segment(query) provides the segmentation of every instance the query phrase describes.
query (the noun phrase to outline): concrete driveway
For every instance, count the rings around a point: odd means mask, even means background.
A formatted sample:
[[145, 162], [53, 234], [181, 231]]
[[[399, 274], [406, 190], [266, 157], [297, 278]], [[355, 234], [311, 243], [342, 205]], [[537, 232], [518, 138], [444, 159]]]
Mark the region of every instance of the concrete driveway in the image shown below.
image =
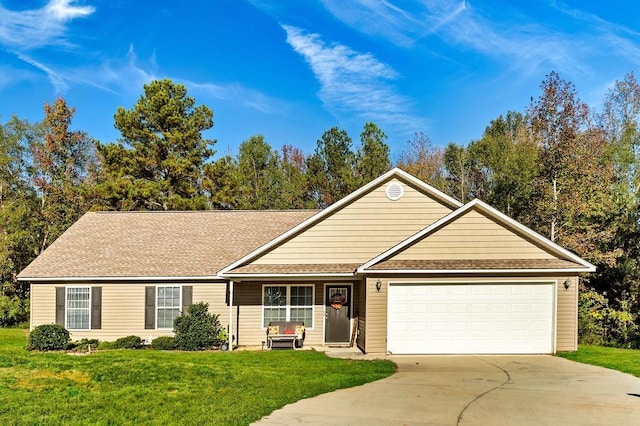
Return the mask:
[[388, 356], [398, 367], [397, 373], [388, 378], [358, 387], [341, 390], [291, 404], [262, 419], [258, 424], [318, 424], [385, 425], [389, 424], [478, 425], [621, 425], [640, 424], [640, 379], [611, 370], [572, 362], [561, 358], [547, 356]]

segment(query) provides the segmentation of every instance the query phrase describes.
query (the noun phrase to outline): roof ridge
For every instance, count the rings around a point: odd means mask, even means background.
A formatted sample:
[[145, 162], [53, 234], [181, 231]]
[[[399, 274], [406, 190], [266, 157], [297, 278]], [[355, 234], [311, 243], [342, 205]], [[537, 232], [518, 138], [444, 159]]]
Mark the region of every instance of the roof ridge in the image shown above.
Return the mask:
[[182, 214], [187, 213], [189, 214], [194, 213], [281, 213], [312, 212], [318, 212], [322, 209], [274, 209], [260, 210], [254, 209], [222, 210], [179, 210], [157, 211], [147, 211], [143, 210], [137, 211], [111, 211], [107, 210], [101, 211], [90, 211], [86, 213], [105, 214], [115, 214], [113, 215], [122, 214], [174, 214], [178, 213]]

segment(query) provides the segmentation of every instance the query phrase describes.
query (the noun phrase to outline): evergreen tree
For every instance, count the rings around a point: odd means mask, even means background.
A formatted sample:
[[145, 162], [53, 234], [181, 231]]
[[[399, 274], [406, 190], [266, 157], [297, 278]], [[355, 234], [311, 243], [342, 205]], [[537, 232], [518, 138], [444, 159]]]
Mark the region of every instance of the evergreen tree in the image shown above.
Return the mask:
[[186, 87], [166, 79], [154, 81], [144, 87], [144, 93], [130, 111], [120, 107], [115, 114], [115, 127], [123, 134], [119, 144], [99, 144], [103, 165], [103, 173], [101, 181], [101, 193], [105, 194], [104, 201], [108, 208], [127, 210], [160, 210], [201, 209], [207, 206], [203, 185], [204, 165], [214, 153], [212, 147], [216, 141], [203, 138], [202, 132], [213, 126], [213, 112], [204, 105], [196, 106], [194, 99], [188, 96]]

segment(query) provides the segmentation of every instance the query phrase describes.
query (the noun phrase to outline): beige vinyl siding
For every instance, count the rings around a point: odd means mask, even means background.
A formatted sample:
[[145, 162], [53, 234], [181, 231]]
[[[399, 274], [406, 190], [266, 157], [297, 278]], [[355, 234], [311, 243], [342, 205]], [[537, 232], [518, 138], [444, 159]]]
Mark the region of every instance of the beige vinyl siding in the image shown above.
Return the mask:
[[220, 315], [220, 320], [223, 326], [228, 325], [228, 308], [225, 303], [226, 283], [222, 282], [214, 283], [122, 283], [103, 283], [35, 284], [31, 285], [32, 292], [31, 297], [32, 308], [31, 327], [55, 322], [55, 288], [69, 286], [80, 287], [85, 286], [102, 288], [102, 326], [100, 330], [71, 331], [71, 338], [75, 340], [86, 338], [93, 338], [105, 341], [112, 341], [120, 337], [131, 335], [137, 335], [144, 339], [173, 335], [172, 330], [165, 330], [145, 329], [145, 287], [157, 285], [187, 285], [193, 287], [193, 303], [203, 301], [209, 304], [209, 311]]
[[357, 283], [357, 285], [353, 293], [358, 295], [357, 300], [358, 322], [357, 335], [356, 343], [359, 348], [364, 351], [366, 347], [366, 281]]
[[243, 345], [261, 345], [261, 341], [265, 341], [266, 334], [265, 330], [262, 326], [262, 286], [258, 283], [241, 282], [243, 283], [234, 283], [233, 302], [233, 313], [234, 317], [233, 322], [234, 334], [236, 337], [236, 344]]
[[[383, 185], [350, 204], [256, 260], [254, 264], [337, 263], [363, 263], [410, 236], [451, 212], [450, 208], [443, 205], [429, 196], [401, 182], [404, 188], [404, 195], [399, 201], [391, 201], [386, 197], [385, 191], [388, 184]], [[390, 182], [400, 182], [394, 179]]]
[[[375, 286], [376, 278], [368, 278], [366, 285], [366, 299], [367, 303], [366, 314], [366, 344], [365, 349], [366, 353], [386, 353], [387, 319], [387, 293], [389, 281], [415, 282], [428, 284], [430, 282], [436, 283], [457, 282], [461, 285], [479, 283], [504, 282], [515, 283], [519, 281], [525, 282], [557, 282], [556, 305], [556, 351], [577, 351], [577, 312], [578, 280], [576, 276], [531, 276], [521, 277], [485, 277], [471, 278], [467, 277], [407, 278], [382, 278], [382, 287], [380, 293], [376, 293]], [[568, 277], [571, 282], [569, 289], [564, 289], [564, 282]]]
[[[245, 346], [261, 346], [266, 337], [266, 329], [263, 325], [263, 312], [262, 308], [263, 296], [263, 282], [242, 282], [234, 284], [234, 297], [233, 301], [234, 307], [234, 333], [237, 339], [235, 343]], [[323, 283], [316, 282], [314, 283], [296, 282], [276, 283], [270, 282], [264, 284], [273, 285], [314, 285], [314, 296], [313, 327], [306, 327], [304, 345], [322, 345], [323, 341], [324, 319], [324, 288]]]
[[[556, 278], [558, 283], [557, 296], [557, 324], [556, 351], [576, 351], [578, 347], [577, 337], [578, 327], [578, 277], [560, 277]], [[569, 278], [571, 283], [570, 288], [565, 290], [564, 283]]]
[[30, 328], [32, 329], [38, 325], [55, 323], [56, 319], [56, 294], [55, 285], [31, 284], [30, 287]]
[[392, 260], [417, 260], [421, 259], [436, 260], [464, 260], [487, 259], [555, 259], [556, 257], [515, 233], [474, 210], [472, 210], [393, 257]]
[[386, 343], [387, 333], [387, 301], [388, 279], [381, 279], [382, 285], [379, 293], [375, 287], [378, 278], [366, 278], [366, 321], [365, 340], [366, 344], [365, 349], [365, 353], [386, 353], [387, 349]]

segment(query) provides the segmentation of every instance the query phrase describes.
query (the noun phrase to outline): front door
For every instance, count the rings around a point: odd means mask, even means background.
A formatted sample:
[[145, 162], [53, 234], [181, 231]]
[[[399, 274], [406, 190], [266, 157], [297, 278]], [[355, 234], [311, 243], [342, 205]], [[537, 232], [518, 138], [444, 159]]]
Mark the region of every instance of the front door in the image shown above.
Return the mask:
[[346, 285], [327, 284], [325, 288], [325, 343], [350, 343], [350, 320], [351, 316], [350, 309], [352, 303], [351, 298], [351, 285]]

